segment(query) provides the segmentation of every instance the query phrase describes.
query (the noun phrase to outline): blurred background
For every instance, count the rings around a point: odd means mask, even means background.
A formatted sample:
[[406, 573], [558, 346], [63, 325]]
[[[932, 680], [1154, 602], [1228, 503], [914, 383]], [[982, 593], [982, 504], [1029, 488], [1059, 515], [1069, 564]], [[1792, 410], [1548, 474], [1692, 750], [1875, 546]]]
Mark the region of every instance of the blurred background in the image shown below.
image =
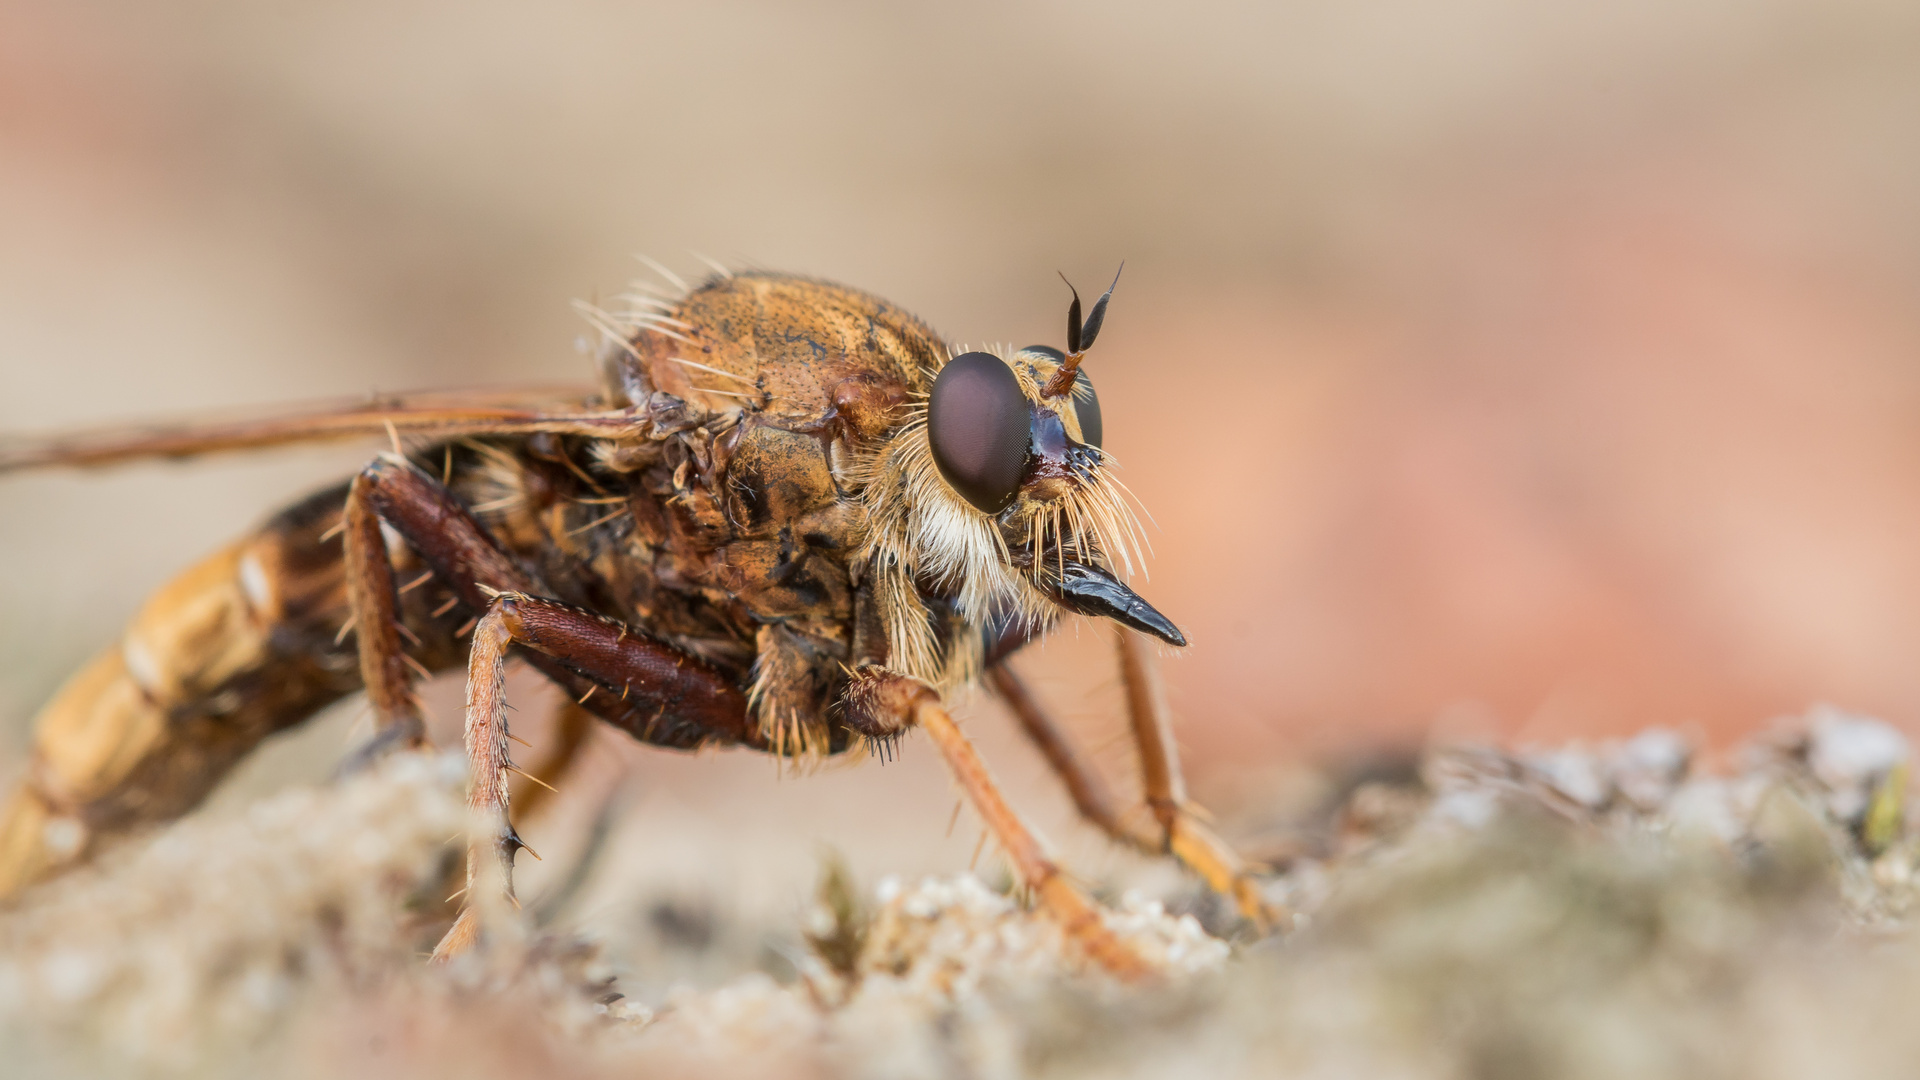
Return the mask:
[[[0, 430], [11, 433], [363, 392], [587, 377], [572, 300], [618, 293], [644, 253], [692, 276], [706, 256], [836, 278], [904, 304], [959, 341], [1061, 342], [1066, 273], [1088, 294], [1128, 263], [1091, 370], [1124, 477], [1157, 521], [1148, 598], [1186, 627], [1193, 647], [1166, 662], [1197, 795], [1227, 805], [1281, 783], [1286, 763], [1343, 761], [1446, 735], [1547, 743], [1667, 725], [1720, 745], [1819, 700], [1920, 726], [1920, 6], [1891, 0], [1632, 0], [1549, 6], [1519, 0], [901, 4], [130, 3], [0, 1]], [[33, 710], [169, 573], [374, 449], [341, 445], [191, 463], [0, 478], [0, 538], [10, 613], [0, 625], [0, 755], [17, 763]], [[743, 853], [714, 890], [805, 867], [822, 839], [852, 849], [863, 871], [963, 865], [978, 826], [941, 833], [952, 798], [924, 746], [898, 764], [775, 784], [765, 760], [649, 754], [611, 737], [595, 745], [600, 791], [626, 791], [650, 858], [716, 824]], [[1116, 773], [1128, 768], [1105, 635], [1072, 628], [1021, 665]], [[1078, 828], [994, 707], [976, 702], [969, 721], [1024, 805], [1094, 874], [1118, 857]], [[249, 765], [254, 781], [324, 774], [354, 720], [351, 706]], [[439, 687], [441, 731], [457, 729], [456, 696]]]

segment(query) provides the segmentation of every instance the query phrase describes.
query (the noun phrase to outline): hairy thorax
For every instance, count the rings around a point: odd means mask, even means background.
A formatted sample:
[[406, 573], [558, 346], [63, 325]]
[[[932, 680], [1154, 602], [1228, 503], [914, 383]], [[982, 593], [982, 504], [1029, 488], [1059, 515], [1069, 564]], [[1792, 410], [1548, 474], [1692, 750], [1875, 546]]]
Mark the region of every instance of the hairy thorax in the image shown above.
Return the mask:
[[754, 709], [768, 743], [789, 752], [832, 752], [848, 745], [830, 713], [848, 671], [864, 663], [887, 663], [889, 634], [861, 562], [870, 514], [859, 496], [858, 467], [898, 429], [915, 395], [922, 396], [946, 348], [926, 325], [877, 299], [849, 289], [788, 277], [737, 275], [694, 291], [657, 316], [640, 317], [607, 361], [608, 395], [647, 412], [647, 437], [622, 445], [540, 437], [458, 447], [467, 502], [522, 559], [536, 565], [561, 598], [640, 626], [662, 640], [735, 673], [750, 684]]

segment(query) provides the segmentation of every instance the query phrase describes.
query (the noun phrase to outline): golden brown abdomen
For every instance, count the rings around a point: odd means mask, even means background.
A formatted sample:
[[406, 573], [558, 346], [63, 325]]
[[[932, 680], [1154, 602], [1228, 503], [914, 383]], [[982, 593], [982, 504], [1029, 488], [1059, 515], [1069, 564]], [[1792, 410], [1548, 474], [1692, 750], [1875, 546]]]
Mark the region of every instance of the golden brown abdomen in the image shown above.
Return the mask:
[[[0, 897], [7, 896], [82, 856], [100, 840], [138, 825], [173, 818], [197, 805], [237, 760], [271, 733], [297, 723], [361, 685], [352, 638], [336, 641], [347, 612], [338, 523], [346, 492], [344, 485], [309, 498], [277, 515], [256, 532], [199, 563], [150, 596], [116, 643], [73, 676], [38, 714], [30, 770], [0, 813]], [[431, 661], [453, 656], [449, 642], [427, 650]]]

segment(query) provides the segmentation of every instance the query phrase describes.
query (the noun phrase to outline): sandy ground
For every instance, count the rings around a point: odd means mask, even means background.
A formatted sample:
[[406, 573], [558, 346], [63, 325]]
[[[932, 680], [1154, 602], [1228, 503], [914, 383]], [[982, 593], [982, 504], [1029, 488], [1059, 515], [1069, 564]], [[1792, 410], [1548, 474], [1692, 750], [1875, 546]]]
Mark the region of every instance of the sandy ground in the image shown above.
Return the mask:
[[[626, 881], [629, 925], [579, 914], [565, 879], [527, 888], [524, 908], [485, 902], [485, 947], [443, 968], [421, 959], [450, 913], [439, 899], [463, 824], [460, 762], [447, 756], [403, 755], [371, 774], [205, 813], [35, 892], [0, 918], [0, 1021], [17, 1075], [513, 1076], [694, 1075], [930, 1077], [1123, 1076], [1793, 1077], [1906, 1075], [1919, 1045], [1904, 1018], [1920, 991], [1920, 942], [1909, 930], [1920, 850], [1906, 796], [1909, 744], [1885, 723], [1824, 708], [1743, 748], [1729, 772], [1701, 769], [1683, 737], [1657, 728], [1624, 743], [1509, 754], [1469, 744], [1432, 750], [1413, 770], [1350, 777], [1337, 797], [1292, 820], [1293, 851], [1266, 881], [1270, 896], [1295, 912], [1292, 930], [1257, 940], [1220, 904], [1181, 879], [1092, 878], [1109, 905], [1108, 924], [1156, 967], [1155, 978], [1125, 985], [1097, 968], [1045, 918], [974, 875], [857, 877], [831, 856], [816, 863], [813, 894], [769, 909]], [[584, 878], [614, 877], [639, 845], [617, 842], [570, 868]], [[627, 830], [659, 817], [641, 804], [618, 815]]]

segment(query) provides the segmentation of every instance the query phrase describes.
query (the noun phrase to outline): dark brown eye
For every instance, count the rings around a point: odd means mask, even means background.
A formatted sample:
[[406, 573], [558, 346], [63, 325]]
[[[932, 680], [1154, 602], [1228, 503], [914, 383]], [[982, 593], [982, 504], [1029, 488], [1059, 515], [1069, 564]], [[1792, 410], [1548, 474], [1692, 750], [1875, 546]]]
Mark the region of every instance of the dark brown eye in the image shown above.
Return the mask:
[[1014, 500], [1024, 470], [1029, 440], [1030, 408], [1012, 369], [998, 357], [982, 352], [972, 352], [950, 359], [936, 378], [929, 401], [928, 430], [933, 457], [942, 476], [967, 501], [984, 513], [998, 513]]
[[[1097, 448], [1102, 446], [1103, 428], [1099, 401], [1091, 381], [1084, 368], [1076, 371], [1076, 380], [1073, 399], [1080, 424], [1083, 444]], [[1058, 363], [1064, 363], [1067, 355], [1050, 346], [1035, 345], [1027, 347], [1022, 351], [1046, 356]]]
[[1103, 428], [1100, 404], [1092, 383], [1083, 368], [1076, 373], [1076, 383], [1073, 399], [1082, 434], [1081, 442], [1098, 449], [1102, 446]]

